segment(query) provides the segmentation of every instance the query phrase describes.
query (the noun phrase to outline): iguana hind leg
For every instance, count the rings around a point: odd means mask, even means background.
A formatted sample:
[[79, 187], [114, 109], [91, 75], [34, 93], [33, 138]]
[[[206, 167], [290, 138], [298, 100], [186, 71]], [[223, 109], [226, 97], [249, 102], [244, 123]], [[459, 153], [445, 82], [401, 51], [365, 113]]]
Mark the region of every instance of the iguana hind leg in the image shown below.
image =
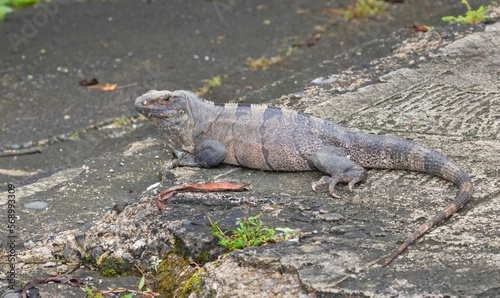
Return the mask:
[[332, 196], [336, 198], [341, 198], [335, 194], [334, 189], [338, 182], [347, 182], [351, 192], [355, 183], [367, 180], [367, 173], [364, 168], [356, 164], [349, 159], [348, 153], [345, 149], [332, 146], [325, 146], [312, 155], [312, 161], [314, 165], [318, 170], [332, 176], [324, 176], [318, 181], [312, 182], [312, 187], [315, 192], [316, 190], [316, 186], [324, 184], [329, 184], [329, 190]]

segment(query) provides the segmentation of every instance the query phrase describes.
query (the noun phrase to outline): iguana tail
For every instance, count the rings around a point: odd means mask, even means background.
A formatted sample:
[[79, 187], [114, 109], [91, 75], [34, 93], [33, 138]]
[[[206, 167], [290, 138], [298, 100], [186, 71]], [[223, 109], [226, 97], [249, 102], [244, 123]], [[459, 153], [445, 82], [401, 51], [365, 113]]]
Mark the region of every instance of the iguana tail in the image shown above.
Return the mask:
[[453, 202], [452, 202], [428, 221], [417, 228], [406, 240], [390, 257], [384, 264], [384, 267], [389, 264], [411, 244], [417, 239], [436, 225], [456, 212], [469, 202], [473, 193], [473, 186], [469, 175], [455, 163], [442, 154], [436, 151], [412, 141], [391, 136], [381, 135], [354, 134], [349, 137], [350, 143], [349, 148], [354, 162], [364, 167], [395, 169], [404, 169], [432, 174], [445, 179], [453, 183], [459, 188], [459, 192]]
[[470, 201], [473, 191], [473, 184], [468, 174], [455, 163], [443, 155], [438, 152], [416, 143], [405, 140], [413, 145], [412, 152], [421, 152], [423, 155], [416, 154], [412, 156], [421, 161], [419, 166], [409, 165], [406, 169], [419, 171], [436, 175], [454, 183], [459, 189], [459, 191], [453, 202], [452, 202], [426, 222], [418, 227], [416, 231], [412, 233], [400, 247], [395, 251], [383, 265], [383, 267], [388, 265], [411, 244], [417, 239], [433, 227], [459, 210]]
[[456, 212], [468, 203], [473, 193], [473, 186], [471, 182], [469, 177], [467, 176], [468, 180], [464, 181], [459, 187], [459, 192], [456, 197], [454, 201], [447, 206], [436, 215], [425, 223], [418, 227], [418, 229], [410, 235], [407, 239], [387, 260], [383, 265], [383, 267], [387, 266], [412, 243], [422, 235], [443, 220], [447, 218]]

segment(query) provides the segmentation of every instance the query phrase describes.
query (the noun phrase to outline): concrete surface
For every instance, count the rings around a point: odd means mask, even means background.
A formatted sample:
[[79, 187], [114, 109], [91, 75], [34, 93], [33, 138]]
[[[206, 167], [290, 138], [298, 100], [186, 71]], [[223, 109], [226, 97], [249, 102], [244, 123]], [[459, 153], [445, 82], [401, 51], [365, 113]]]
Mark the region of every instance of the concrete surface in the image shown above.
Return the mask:
[[[16, 221], [17, 278], [23, 281], [66, 270], [98, 247], [113, 256], [130, 258], [152, 271], [150, 261], [174, 250], [187, 257], [196, 258], [206, 254], [211, 262], [205, 264], [200, 291], [194, 297], [245, 295], [249, 297], [275, 296], [288, 297], [374, 296], [467, 296], [494, 297], [500, 295], [500, 203], [499, 167], [500, 153], [500, 79], [500, 24], [492, 24], [475, 33], [464, 31], [451, 43], [442, 38], [445, 34], [438, 30], [430, 35], [422, 34], [401, 44], [391, 55], [331, 76], [338, 79], [334, 83], [309, 86], [276, 99], [275, 103], [294, 107], [352, 128], [409, 138], [445, 153], [471, 174], [476, 191], [471, 203], [420, 239], [387, 268], [382, 268], [381, 263], [418, 225], [444, 207], [456, 194], [456, 188], [447, 182], [428, 175], [396, 170], [369, 170], [369, 181], [359, 185], [352, 194], [344, 187], [340, 187], [341, 200], [332, 199], [322, 187], [317, 194], [310, 189], [310, 182], [319, 179], [321, 173], [270, 173], [228, 166], [211, 169], [178, 168], [149, 190], [145, 188], [158, 182], [158, 174], [171, 157], [160, 140], [150, 139], [133, 142], [114, 151], [87, 160], [80, 164], [38, 174], [17, 185]], [[245, 249], [217, 259], [223, 251], [211, 234], [206, 216], [216, 219], [225, 230], [234, 229], [238, 219], [263, 212], [262, 220], [270, 227], [288, 227], [311, 233], [297, 243], [289, 242]], [[250, 191], [241, 193], [180, 193], [168, 201], [163, 213], [156, 209], [157, 192], [171, 186], [186, 183], [209, 182], [217, 180], [251, 183]], [[145, 139], [150, 133], [147, 121], [134, 121], [119, 127], [105, 126], [90, 132], [86, 137], [90, 139], [108, 135], [139, 134]], [[42, 297], [79, 296], [80, 290], [62, 286], [40, 287]], [[115, 284], [138, 284], [139, 278], [125, 279], [95, 281], [97, 287]], [[23, 208], [24, 204], [39, 201], [49, 203], [48, 208], [41, 210]], [[95, 271], [79, 269], [71, 276], [99, 278]], [[119, 202], [129, 203], [119, 215], [111, 209]], [[6, 192], [0, 198], [1, 209], [6, 210]], [[49, 261], [55, 261], [55, 267], [42, 267]], [[8, 263], [2, 263], [2, 274], [8, 271]], [[7, 276], [0, 274], [0, 280], [5, 286]], [[74, 236], [83, 234], [86, 238], [78, 240]], [[448, 32], [457, 32], [453, 26]]]

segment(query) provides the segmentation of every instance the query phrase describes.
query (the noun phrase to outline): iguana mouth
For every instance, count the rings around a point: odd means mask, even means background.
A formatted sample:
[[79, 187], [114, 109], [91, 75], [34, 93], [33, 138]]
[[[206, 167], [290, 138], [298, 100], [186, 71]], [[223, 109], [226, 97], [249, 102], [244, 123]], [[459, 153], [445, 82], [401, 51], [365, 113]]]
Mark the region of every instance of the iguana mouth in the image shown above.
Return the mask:
[[161, 105], [155, 104], [151, 104], [149, 100], [144, 98], [145, 97], [140, 97], [136, 99], [135, 106], [136, 109], [139, 113], [148, 118], [155, 117], [167, 117], [179, 113], [179, 111], [175, 109], [166, 108], [166, 107]]
[[166, 117], [174, 115], [179, 113], [179, 111], [171, 109], [165, 109], [164, 107], [158, 106], [149, 105], [149, 106], [140, 105], [136, 105], [136, 110], [141, 114], [148, 118], [153, 117]]

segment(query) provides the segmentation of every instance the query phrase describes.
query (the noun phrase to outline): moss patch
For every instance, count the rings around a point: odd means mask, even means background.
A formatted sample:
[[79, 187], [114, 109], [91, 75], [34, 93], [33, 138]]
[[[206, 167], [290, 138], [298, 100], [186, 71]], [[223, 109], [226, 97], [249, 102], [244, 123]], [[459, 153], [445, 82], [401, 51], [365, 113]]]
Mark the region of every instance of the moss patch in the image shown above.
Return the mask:
[[127, 274], [131, 273], [132, 268], [131, 264], [127, 264], [124, 260], [120, 258], [110, 257], [107, 257], [103, 258], [99, 266], [98, 265], [99, 270], [102, 275], [107, 277], [127, 275]]
[[179, 298], [187, 297], [192, 293], [200, 289], [200, 282], [199, 275], [202, 270], [190, 266], [189, 262], [174, 253], [171, 253], [163, 258], [163, 260], [159, 265], [157, 278], [159, 279], [159, 283], [155, 286], [155, 291], [159, 293], [164, 297], [181, 297]]
[[384, 1], [376, 0], [357, 0], [354, 4], [350, 5], [343, 11], [343, 15], [344, 19], [349, 20], [356, 18], [361, 18], [370, 16], [374, 16], [379, 14], [385, 10], [385, 5]]
[[129, 262], [127, 262], [123, 259], [110, 256], [102, 256], [98, 265], [96, 259], [90, 255], [86, 255], [86, 256], [82, 258], [82, 262], [85, 266], [90, 267], [97, 267], [101, 275], [108, 277], [118, 276], [122, 276], [126, 275], [131, 274], [133, 269], [133, 265]]

